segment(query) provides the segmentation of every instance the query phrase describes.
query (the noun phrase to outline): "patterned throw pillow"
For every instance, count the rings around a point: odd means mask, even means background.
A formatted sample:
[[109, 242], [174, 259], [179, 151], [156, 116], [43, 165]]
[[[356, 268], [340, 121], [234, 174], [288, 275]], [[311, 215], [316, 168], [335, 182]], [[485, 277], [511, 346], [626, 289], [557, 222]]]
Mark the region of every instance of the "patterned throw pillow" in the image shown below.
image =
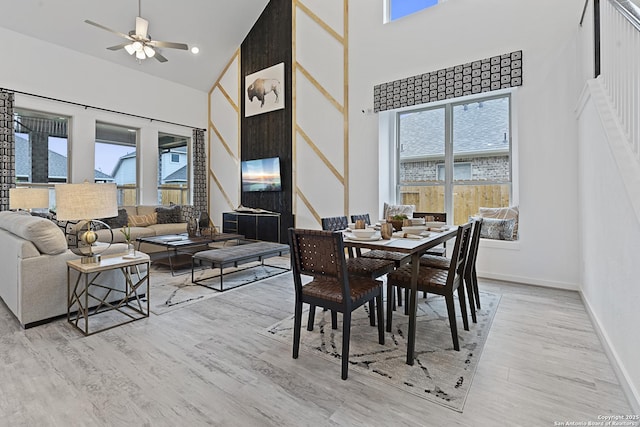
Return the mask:
[[408, 219], [413, 217], [413, 213], [415, 209], [415, 205], [390, 205], [385, 202], [383, 209], [383, 215], [385, 219], [391, 216], [400, 215], [406, 215]]
[[519, 206], [511, 206], [509, 207], [495, 208], [479, 207], [479, 216], [485, 218], [508, 219], [514, 219], [515, 223], [512, 238], [508, 240], [516, 240], [520, 237], [518, 236], [519, 222]]
[[80, 221], [59, 221], [53, 216], [52, 220], [61, 230], [65, 236], [67, 243], [68, 248], [77, 248], [78, 246], [77, 238], [76, 227]]
[[515, 225], [515, 219], [505, 219], [483, 218], [483, 222], [479, 237], [483, 238], [499, 240], [513, 240], [513, 232]]
[[157, 217], [159, 215], [155, 212], [147, 215], [132, 215], [128, 217], [130, 226], [139, 227], [145, 227], [149, 225], [158, 224]]
[[128, 223], [128, 215], [126, 209], [120, 208], [116, 217], [106, 218], [102, 219], [102, 221], [112, 228], [118, 228], [126, 226]]
[[181, 223], [181, 212], [180, 205], [174, 205], [167, 207], [164, 206], [156, 208], [157, 218], [157, 223], [160, 224]]

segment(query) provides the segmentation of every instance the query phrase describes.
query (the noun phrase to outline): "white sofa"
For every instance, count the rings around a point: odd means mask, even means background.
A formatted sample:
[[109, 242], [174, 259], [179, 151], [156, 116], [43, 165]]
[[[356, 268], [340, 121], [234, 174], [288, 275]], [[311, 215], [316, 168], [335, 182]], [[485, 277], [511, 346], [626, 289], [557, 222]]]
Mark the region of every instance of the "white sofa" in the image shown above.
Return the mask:
[[[68, 249], [64, 233], [50, 220], [19, 212], [2, 211], [0, 215], [0, 259], [2, 263], [2, 278], [0, 282], [0, 297], [24, 328], [37, 325], [67, 313], [67, 268], [66, 261], [80, 258]], [[125, 288], [120, 271], [113, 271], [101, 277], [102, 282], [120, 289]], [[104, 254], [121, 253], [126, 252], [126, 245], [114, 244]]]

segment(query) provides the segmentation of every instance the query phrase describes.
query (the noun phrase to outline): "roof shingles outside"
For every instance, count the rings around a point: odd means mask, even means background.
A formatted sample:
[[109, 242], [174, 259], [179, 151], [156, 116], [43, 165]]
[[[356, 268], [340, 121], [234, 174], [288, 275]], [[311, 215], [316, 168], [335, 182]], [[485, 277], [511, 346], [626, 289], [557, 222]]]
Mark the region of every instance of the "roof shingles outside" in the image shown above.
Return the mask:
[[[480, 102], [472, 102], [465, 105], [455, 105], [453, 112], [454, 130], [453, 141], [456, 154], [464, 153], [469, 154], [476, 152], [504, 152], [509, 150], [509, 105], [508, 98], [499, 98]], [[444, 157], [444, 141], [445, 127], [444, 109], [435, 109], [404, 113], [400, 114], [400, 125], [401, 161], [412, 161], [419, 158], [438, 156]]]
[[[31, 165], [29, 160], [31, 157], [29, 151], [29, 141], [21, 137], [16, 135], [15, 140], [16, 177], [31, 177]], [[48, 152], [48, 177], [60, 179], [67, 177], [67, 157], [50, 150]], [[95, 169], [95, 179], [102, 181], [113, 181], [113, 178], [109, 175]]]

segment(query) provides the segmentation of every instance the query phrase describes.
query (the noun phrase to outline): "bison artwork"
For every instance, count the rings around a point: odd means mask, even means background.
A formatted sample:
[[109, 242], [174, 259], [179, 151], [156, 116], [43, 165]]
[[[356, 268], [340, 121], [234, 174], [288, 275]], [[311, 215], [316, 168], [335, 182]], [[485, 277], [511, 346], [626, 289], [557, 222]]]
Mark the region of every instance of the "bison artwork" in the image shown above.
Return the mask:
[[250, 101], [252, 103], [255, 96], [261, 103], [260, 106], [263, 107], [265, 102], [265, 96], [271, 92], [273, 92], [275, 96], [275, 103], [279, 103], [279, 95], [281, 91], [280, 81], [275, 79], [271, 79], [257, 78], [247, 89], [247, 94]]

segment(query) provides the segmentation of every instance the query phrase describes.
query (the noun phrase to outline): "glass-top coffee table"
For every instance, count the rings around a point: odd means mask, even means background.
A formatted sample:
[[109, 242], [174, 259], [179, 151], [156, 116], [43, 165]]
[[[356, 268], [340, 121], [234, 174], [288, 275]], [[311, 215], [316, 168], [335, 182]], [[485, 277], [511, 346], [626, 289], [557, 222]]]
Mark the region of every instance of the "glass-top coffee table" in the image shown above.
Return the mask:
[[160, 246], [166, 248], [166, 257], [152, 257], [152, 261], [156, 263], [163, 263], [169, 266], [173, 276], [177, 268], [184, 265], [191, 265], [191, 256], [196, 252], [203, 250], [209, 249], [209, 244], [216, 242], [224, 242], [232, 240], [240, 241], [244, 239], [244, 235], [229, 233], [214, 233], [201, 236], [189, 236], [186, 234], [174, 234], [144, 237], [140, 237], [135, 240], [138, 242], [137, 250], [140, 250], [141, 244], [150, 244]]

